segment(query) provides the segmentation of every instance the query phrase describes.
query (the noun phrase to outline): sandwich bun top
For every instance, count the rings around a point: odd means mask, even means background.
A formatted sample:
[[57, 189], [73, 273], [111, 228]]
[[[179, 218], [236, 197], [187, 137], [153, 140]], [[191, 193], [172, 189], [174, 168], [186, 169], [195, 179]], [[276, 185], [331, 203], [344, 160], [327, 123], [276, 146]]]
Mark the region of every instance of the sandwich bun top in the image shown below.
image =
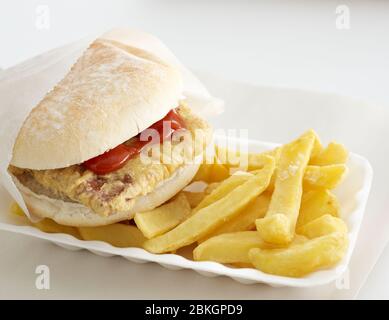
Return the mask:
[[173, 108], [177, 107], [182, 94], [182, 82], [180, 72], [149, 52], [111, 40], [98, 39], [94, 41], [74, 65], [68, 74], [43, 99], [30, 113], [21, 128], [15, 142], [11, 164], [17, 167], [36, 170], [43, 170], [63, 168], [89, 160], [115, 147], [133, 137], [162, 118]]

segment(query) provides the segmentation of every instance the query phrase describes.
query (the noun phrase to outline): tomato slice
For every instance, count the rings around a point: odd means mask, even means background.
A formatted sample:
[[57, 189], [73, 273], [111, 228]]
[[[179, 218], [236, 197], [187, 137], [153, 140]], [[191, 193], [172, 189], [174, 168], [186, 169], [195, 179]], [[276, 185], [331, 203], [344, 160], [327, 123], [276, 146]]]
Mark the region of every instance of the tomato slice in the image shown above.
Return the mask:
[[132, 147], [121, 144], [115, 148], [108, 151], [101, 155], [84, 162], [85, 167], [90, 170], [99, 175], [103, 175], [117, 170], [123, 167], [132, 156], [138, 152], [137, 148]]
[[[99, 175], [103, 175], [117, 170], [123, 167], [127, 162], [127, 161], [140, 152], [145, 145], [149, 143], [149, 141], [140, 141], [140, 134], [129, 144], [122, 144], [113, 149], [110, 150], [101, 155], [84, 162], [86, 168]], [[173, 108], [165, 117], [148, 128], [153, 129], [159, 133], [161, 143], [170, 138], [174, 131], [185, 128], [185, 124], [181, 117], [177, 113]], [[168, 122], [165, 132], [164, 131], [164, 122]]]

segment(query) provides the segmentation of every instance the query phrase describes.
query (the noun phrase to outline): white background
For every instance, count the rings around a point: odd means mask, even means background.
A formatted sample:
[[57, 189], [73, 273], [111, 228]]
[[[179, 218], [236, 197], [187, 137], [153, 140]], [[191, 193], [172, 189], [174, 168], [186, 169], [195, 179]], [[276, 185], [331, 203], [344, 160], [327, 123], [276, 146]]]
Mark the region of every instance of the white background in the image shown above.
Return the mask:
[[[2, 1], [0, 13], [0, 68], [5, 68], [41, 52], [84, 36], [118, 26], [129, 26], [148, 31], [160, 37], [182, 61], [192, 69], [205, 71], [228, 78], [257, 84], [309, 89], [334, 92], [365, 99], [376, 104], [389, 105], [388, 82], [389, 60], [389, 1], [272, 1], [267, 3], [259, 1], [156, 1], [30, 1]], [[69, 252], [37, 240], [1, 232], [0, 261], [0, 297], [54, 297], [161, 298], [219, 298], [211, 294], [216, 291], [202, 293], [210, 280], [188, 271], [171, 272], [154, 265], [134, 265], [117, 258], [105, 259], [83, 252]], [[386, 249], [360, 293], [359, 298], [389, 298], [389, 249]], [[47, 264], [52, 267], [52, 278], [61, 277], [61, 286], [52, 282], [52, 290], [46, 293], [34, 289], [34, 269], [37, 264]], [[339, 4], [347, 4], [350, 9], [350, 30], [338, 30], [335, 25], [336, 16], [335, 9]], [[215, 287], [223, 286], [224, 298], [235, 298], [234, 292], [241, 289], [241, 285], [227, 279], [213, 279]], [[50, 11], [50, 29], [40, 29], [36, 27], [37, 7], [47, 5]], [[258, 287], [252, 286], [241, 291], [249, 298], [254, 296]], [[116, 291], [108, 292], [104, 291], [104, 273]], [[171, 282], [177, 282], [181, 291], [173, 294], [168, 290]], [[185, 284], [189, 273], [192, 278], [190, 289]], [[153, 286], [153, 278], [158, 279], [159, 287]], [[74, 283], [83, 290], [73, 290]], [[102, 274], [101, 278], [96, 279], [95, 274]]]

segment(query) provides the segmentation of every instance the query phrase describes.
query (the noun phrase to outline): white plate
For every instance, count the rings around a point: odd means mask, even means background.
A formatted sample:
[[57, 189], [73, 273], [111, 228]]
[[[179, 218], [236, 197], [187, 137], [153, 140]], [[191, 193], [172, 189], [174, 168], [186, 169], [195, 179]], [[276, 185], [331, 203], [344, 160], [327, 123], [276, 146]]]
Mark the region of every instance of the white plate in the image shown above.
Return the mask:
[[[264, 283], [274, 286], [310, 287], [328, 283], [340, 277], [346, 270], [350, 260], [357, 238], [367, 201], [373, 176], [372, 169], [368, 161], [361, 156], [351, 153], [348, 164], [349, 172], [343, 182], [335, 191], [341, 206], [341, 213], [349, 228], [349, 248], [343, 260], [334, 268], [313, 273], [308, 276], [299, 279], [269, 275], [253, 269], [240, 269], [228, 267], [214, 262], [195, 262], [175, 254], [152, 254], [142, 249], [136, 248], [117, 248], [100, 241], [83, 241], [65, 234], [51, 234], [43, 232], [33, 227], [18, 225], [18, 218], [4, 214], [0, 215], [0, 229], [48, 240], [60, 246], [70, 250], [86, 249], [98, 255], [107, 256], [118, 255], [136, 263], [155, 262], [168, 269], [191, 269], [205, 276], [210, 277], [224, 275], [244, 284], [259, 283]], [[277, 146], [274, 144], [248, 140], [249, 149], [253, 151], [262, 151]], [[219, 136], [219, 140], [224, 138]], [[1, 198], [6, 199], [6, 195]]]

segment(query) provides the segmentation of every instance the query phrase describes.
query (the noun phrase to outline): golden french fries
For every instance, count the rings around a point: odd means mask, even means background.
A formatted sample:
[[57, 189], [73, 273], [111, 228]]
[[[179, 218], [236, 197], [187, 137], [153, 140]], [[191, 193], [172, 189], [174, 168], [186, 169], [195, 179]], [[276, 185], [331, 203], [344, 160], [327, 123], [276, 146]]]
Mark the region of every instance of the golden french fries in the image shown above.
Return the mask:
[[144, 242], [146, 239], [138, 228], [134, 226], [120, 223], [98, 227], [79, 227], [78, 230], [80, 234], [82, 239], [90, 241], [103, 241], [108, 243], [112, 245], [112, 246], [124, 248], [129, 247], [142, 247]]
[[[336, 188], [340, 183], [347, 172], [347, 168], [343, 163], [338, 165], [316, 166], [308, 165], [305, 171], [303, 182], [303, 190], [320, 189], [327, 189], [331, 190]], [[272, 192], [274, 191], [275, 177], [274, 175], [270, 184], [269, 183], [268, 191]]]
[[340, 232], [335, 232], [324, 236], [308, 240], [305, 242], [280, 249], [266, 249], [254, 248], [249, 251], [249, 258], [252, 264], [258, 269], [266, 273], [283, 276], [294, 277], [301, 277], [318, 270], [331, 267], [337, 264], [343, 257], [347, 248], [347, 234]]
[[268, 162], [264, 168], [257, 173], [253, 175], [245, 182], [215, 202], [199, 210], [189, 218], [172, 230], [162, 235], [144, 242], [145, 249], [154, 253], [159, 253], [170, 252], [195, 242], [222, 224], [222, 223], [231, 219], [235, 216], [255, 198], [261, 194], [265, 190], [269, 183], [275, 167], [274, 159], [269, 157]]
[[193, 180], [194, 181], [203, 181], [209, 183], [222, 181], [229, 177], [230, 173], [229, 168], [219, 163], [216, 163], [212, 164], [201, 164], [199, 170]]
[[81, 237], [80, 236], [78, 230], [74, 227], [61, 225], [52, 220], [47, 218], [40, 221], [32, 224], [39, 229], [44, 232], [51, 233], [62, 233], [71, 235], [77, 238]]
[[321, 188], [323, 189], [327, 189], [331, 190], [337, 187], [346, 173], [348, 168], [343, 164], [336, 164], [332, 165], [320, 166], [316, 166], [308, 165], [304, 177], [303, 186], [304, 184], [304, 190]]
[[182, 195], [183, 193], [187, 199], [187, 200], [189, 203], [191, 208], [197, 207], [199, 203], [203, 200], [206, 195], [207, 194], [203, 191], [199, 192], [181, 191]]
[[212, 164], [201, 164], [198, 171], [193, 179], [193, 181], [200, 181], [209, 182], [209, 178], [212, 168]]
[[314, 143], [311, 155], [311, 158], [314, 157], [318, 156], [323, 150], [323, 146], [319, 137], [316, 132], [315, 132], [312, 130], [314, 137]]
[[329, 214], [326, 214], [300, 227], [296, 230], [298, 234], [302, 235], [310, 239], [336, 232], [341, 232], [339, 233], [347, 234], [348, 231], [345, 223], [342, 219], [333, 216]]
[[[221, 183], [216, 184], [212, 184], [206, 189], [206, 193], [210, 192], [199, 204], [198, 206], [194, 208], [194, 212], [195, 212], [219, 200], [234, 189], [250, 179], [254, 175], [260, 171], [256, 170], [251, 172], [237, 172], [225, 180]], [[275, 166], [275, 161], [274, 157], [270, 156], [264, 156], [262, 162], [264, 168], [269, 167], [273, 167], [273, 173]], [[212, 188], [209, 187], [212, 186]]]
[[340, 210], [338, 202], [336, 198], [329, 190], [320, 189], [306, 192], [303, 194], [301, 206], [296, 228], [298, 228], [326, 214], [329, 214], [335, 217], [339, 217], [339, 212]]
[[263, 217], [266, 213], [269, 205], [270, 199], [270, 195], [266, 193], [262, 193], [261, 195], [256, 198], [245, 208], [235, 217], [230, 220], [226, 222], [202, 239], [199, 240], [200, 243], [211, 237], [222, 234], [243, 231], [255, 230], [255, 220]]
[[12, 203], [10, 207], [10, 212], [15, 215], [21, 217], [25, 217], [25, 213], [24, 212], [16, 202], [12, 202]]
[[277, 164], [277, 161], [281, 152], [281, 146], [274, 149], [260, 153], [256, 153], [250, 152], [246, 153], [242, 153], [238, 150], [230, 150], [222, 147], [216, 146], [216, 157], [220, 163], [222, 163], [227, 169], [236, 168], [234, 169], [241, 168], [247, 171], [252, 171], [260, 169], [265, 165], [267, 161], [267, 157], [273, 157]]
[[[309, 133], [313, 135], [314, 140], [311, 154], [311, 158], [321, 153], [323, 149], [322, 143], [321, 142], [317, 134], [312, 129]], [[283, 146], [282, 146], [268, 152], [268, 153], [273, 155], [275, 157], [276, 161], [276, 168], [277, 170], [279, 164], [279, 160], [281, 156]], [[276, 178], [277, 175], [274, 175], [269, 186], [268, 190], [272, 192], [274, 191], [274, 187]], [[307, 171], [308, 171], [309, 167], [308, 165], [306, 172]], [[306, 173], [304, 174], [304, 178], [305, 180], [305, 175]]]
[[216, 163], [217, 164], [213, 164], [211, 168], [211, 172], [209, 176], [209, 182], [219, 182], [224, 180], [228, 178], [230, 174], [229, 169], [230, 168], [228, 168], [222, 164]]
[[206, 195], [208, 195], [212, 193], [220, 184], [220, 182], [215, 182], [208, 184], [204, 191]]
[[[221, 263], [227, 263], [240, 268], [254, 268], [249, 258], [249, 251], [254, 248], [269, 249], [273, 249], [282, 248], [282, 247], [264, 242], [256, 231], [244, 231], [242, 232], [225, 233], [211, 238], [197, 246], [193, 252], [193, 258], [197, 261], [213, 261]], [[301, 235], [296, 235], [291, 245], [301, 244], [307, 240], [307, 238]]]
[[167, 232], [175, 227], [183, 221], [189, 216], [191, 212], [191, 208], [189, 202], [184, 194], [180, 193], [177, 197], [170, 202], [154, 209], [149, 211], [144, 212], [136, 213], [134, 219], [137, 226], [142, 232], [145, 237], [149, 239], [157, 236]]
[[333, 142], [332, 142], [324, 149], [318, 154], [316, 156], [312, 157], [309, 164], [312, 165], [323, 166], [327, 165], [344, 164], [347, 162], [348, 156], [348, 152], [345, 147], [341, 144]]
[[209, 195], [205, 196], [201, 202], [194, 208], [194, 212], [195, 212], [219, 200], [239, 186], [248, 181], [254, 174], [246, 174], [244, 175], [235, 175], [231, 176], [227, 179], [215, 187], [215, 188]]
[[302, 193], [302, 182], [306, 167], [311, 156], [312, 150], [316, 139], [316, 135], [313, 131], [309, 131], [290, 144], [283, 146], [276, 173], [275, 187], [268, 210], [265, 217], [256, 221], [256, 226], [259, 233], [266, 242], [283, 245], [290, 243], [294, 237], [296, 224], [300, 208]]
[[237, 268], [254, 268], [254, 266], [250, 263], [241, 263], [237, 262], [239, 263], [231, 263], [230, 265]]
[[252, 171], [260, 169], [266, 164], [267, 158], [269, 156], [273, 157], [277, 161], [279, 156], [281, 152], [281, 147], [259, 153], [249, 152], [240, 152], [240, 150], [230, 150], [220, 146], [216, 146], [215, 150], [216, 154], [216, 158], [218, 162], [222, 164], [229, 169], [233, 168], [236, 169], [241, 168], [247, 171]]
[[249, 251], [249, 258], [252, 264], [258, 269], [264, 272], [277, 275], [296, 277], [300, 277], [312, 272], [335, 265], [343, 258], [348, 246], [347, 227], [342, 219], [326, 214], [304, 225], [298, 229], [299, 234], [306, 237], [308, 240], [293, 244], [287, 248], [273, 249], [256, 248]]
[[213, 261], [221, 263], [250, 263], [248, 255], [249, 250], [253, 248], [272, 248], [273, 246], [263, 241], [257, 231], [244, 231], [242, 232], [226, 233], [220, 234], [205, 241], [195, 248], [193, 255], [194, 260], [199, 261]]

